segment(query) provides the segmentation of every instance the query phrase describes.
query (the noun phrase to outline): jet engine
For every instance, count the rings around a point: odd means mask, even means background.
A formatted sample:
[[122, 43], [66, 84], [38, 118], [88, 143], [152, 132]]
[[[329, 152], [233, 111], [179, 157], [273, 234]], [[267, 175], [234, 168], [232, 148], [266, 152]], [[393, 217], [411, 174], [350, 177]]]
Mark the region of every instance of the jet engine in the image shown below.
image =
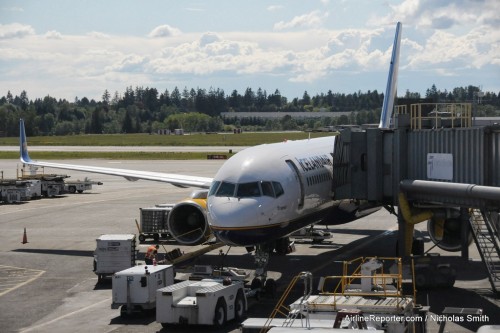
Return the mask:
[[167, 225], [169, 232], [174, 239], [181, 244], [188, 245], [197, 245], [207, 241], [211, 236], [211, 231], [208, 225], [206, 213], [206, 206], [207, 191], [194, 191], [189, 198], [178, 203], [173, 207], [168, 216]]
[[[452, 252], [456, 252], [461, 250], [462, 243], [461, 238], [463, 223], [459, 215], [459, 211], [454, 209], [448, 211], [445, 217], [441, 218], [437, 213], [433, 218], [428, 221], [427, 227], [428, 233], [433, 243], [435, 243], [440, 248], [446, 251]], [[471, 233], [468, 233], [468, 244], [472, 243], [472, 237]]]

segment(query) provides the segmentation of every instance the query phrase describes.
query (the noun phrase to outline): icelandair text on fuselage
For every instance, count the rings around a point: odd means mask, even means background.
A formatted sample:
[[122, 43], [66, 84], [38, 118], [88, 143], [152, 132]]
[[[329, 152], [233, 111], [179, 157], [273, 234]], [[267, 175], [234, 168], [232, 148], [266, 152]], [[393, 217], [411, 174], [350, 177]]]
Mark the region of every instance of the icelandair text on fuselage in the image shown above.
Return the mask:
[[368, 314], [364, 315], [358, 315], [346, 316], [345, 320], [353, 322], [378, 322], [376, 323], [401, 322], [405, 321], [408, 322], [416, 322], [433, 321], [440, 322], [444, 321], [457, 322], [489, 322], [489, 316], [485, 315], [445, 315], [429, 314], [425, 316], [401, 316], [395, 315], [387, 316], [383, 316], [371, 315]]

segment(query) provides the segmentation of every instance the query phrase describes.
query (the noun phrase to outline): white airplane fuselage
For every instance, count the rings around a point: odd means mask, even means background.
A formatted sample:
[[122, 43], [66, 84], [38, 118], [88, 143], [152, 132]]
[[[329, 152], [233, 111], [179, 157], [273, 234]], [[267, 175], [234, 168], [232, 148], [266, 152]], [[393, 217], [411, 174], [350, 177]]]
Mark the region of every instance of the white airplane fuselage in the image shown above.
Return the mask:
[[220, 168], [213, 180], [208, 199], [208, 221], [211, 229], [220, 240], [227, 244], [242, 246], [262, 244], [288, 235], [323, 218], [333, 206], [330, 190], [332, 178], [332, 155], [335, 137], [328, 137], [261, 145], [245, 149], [232, 157]]

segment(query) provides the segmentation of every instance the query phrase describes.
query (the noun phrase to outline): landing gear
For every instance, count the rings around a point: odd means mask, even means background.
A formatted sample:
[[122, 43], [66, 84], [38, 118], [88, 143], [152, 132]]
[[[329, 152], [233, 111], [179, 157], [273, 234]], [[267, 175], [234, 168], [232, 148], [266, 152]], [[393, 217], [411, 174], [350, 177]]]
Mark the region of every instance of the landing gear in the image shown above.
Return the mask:
[[275, 297], [276, 293], [276, 281], [271, 278], [267, 279], [267, 266], [269, 262], [270, 256], [273, 252], [277, 255], [285, 255], [294, 251], [294, 245], [287, 236], [286, 237], [276, 240], [274, 243], [262, 244], [256, 246], [254, 258], [256, 267], [255, 272], [255, 276], [251, 284], [251, 289], [254, 290], [259, 291], [270, 297]]

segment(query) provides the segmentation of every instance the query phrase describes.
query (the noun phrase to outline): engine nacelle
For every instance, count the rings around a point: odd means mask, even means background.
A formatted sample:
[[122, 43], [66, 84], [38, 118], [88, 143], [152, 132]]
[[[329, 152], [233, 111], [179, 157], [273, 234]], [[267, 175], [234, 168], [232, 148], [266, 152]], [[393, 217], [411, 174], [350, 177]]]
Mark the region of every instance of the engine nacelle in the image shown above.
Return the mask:
[[[461, 236], [462, 234], [462, 221], [457, 210], [452, 210], [450, 215], [450, 211], [446, 214], [447, 216], [442, 218], [437, 215], [428, 221], [427, 227], [429, 235], [433, 243], [443, 250], [451, 252], [456, 252], [461, 250], [462, 244]], [[469, 231], [468, 236], [468, 244], [470, 245], [472, 241], [472, 236]]]
[[167, 225], [169, 232], [174, 239], [181, 244], [188, 245], [197, 245], [206, 242], [211, 236], [211, 231], [208, 224], [206, 213], [207, 206], [206, 201], [206, 193], [200, 192], [194, 192], [189, 199], [184, 200], [178, 203], [173, 207], [168, 216]]

